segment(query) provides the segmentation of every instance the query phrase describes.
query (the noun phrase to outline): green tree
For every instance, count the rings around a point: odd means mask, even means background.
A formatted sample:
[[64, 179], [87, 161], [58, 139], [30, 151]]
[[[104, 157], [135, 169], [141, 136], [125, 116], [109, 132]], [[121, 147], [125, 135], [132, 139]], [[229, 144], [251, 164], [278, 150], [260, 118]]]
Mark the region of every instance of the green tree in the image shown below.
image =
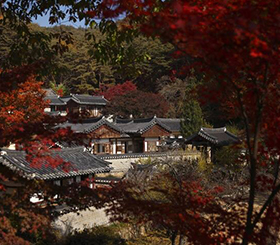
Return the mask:
[[236, 171], [240, 169], [244, 164], [244, 160], [242, 155], [241, 152], [240, 146], [224, 146], [216, 151], [215, 154], [215, 163], [219, 166], [227, 168], [225, 169], [230, 169]]
[[69, 92], [65, 85], [60, 83], [60, 84], [51, 83], [50, 86], [50, 87], [54, 92], [60, 96], [63, 96], [69, 93]]
[[196, 100], [192, 99], [187, 102], [186, 103], [184, 107], [184, 114], [183, 119], [181, 122], [181, 132], [184, 137], [188, 137], [197, 132], [198, 132], [205, 122], [203, 116], [203, 114], [201, 108], [199, 104]]
[[194, 70], [191, 70], [191, 74], [182, 79], [177, 77], [166, 76], [162, 76], [161, 78], [156, 81], [157, 85], [157, 89], [162, 96], [167, 100], [170, 106], [167, 115], [169, 117], [184, 118], [184, 112], [186, 104], [190, 99], [196, 100], [196, 86], [202, 81], [196, 75]]
[[61, 241], [61, 244], [66, 245], [90, 245], [88, 244], [97, 245], [125, 245], [127, 244], [124, 239], [121, 238], [114, 227], [115, 226], [99, 226], [101, 227], [97, 227], [90, 229], [85, 229], [82, 231], [76, 231], [66, 237], [65, 241]]

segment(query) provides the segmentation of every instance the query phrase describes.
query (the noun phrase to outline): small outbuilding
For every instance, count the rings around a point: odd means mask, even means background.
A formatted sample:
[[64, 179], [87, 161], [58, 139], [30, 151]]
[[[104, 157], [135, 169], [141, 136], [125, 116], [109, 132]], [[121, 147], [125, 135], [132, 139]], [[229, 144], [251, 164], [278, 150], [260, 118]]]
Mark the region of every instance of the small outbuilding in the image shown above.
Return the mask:
[[235, 135], [227, 131], [226, 127], [216, 128], [204, 128], [202, 127], [197, 133], [193, 135], [186, 139], [185, 144], [190, 145], [197, 148], [199, 150], [204, 153], [207, 159], [211, 159], [213, 162], [214, 158], [214, 155], [216, 150], [224, 146], [230, 145], [232, 144], [236, 144], [240, 142], [239, 138]]

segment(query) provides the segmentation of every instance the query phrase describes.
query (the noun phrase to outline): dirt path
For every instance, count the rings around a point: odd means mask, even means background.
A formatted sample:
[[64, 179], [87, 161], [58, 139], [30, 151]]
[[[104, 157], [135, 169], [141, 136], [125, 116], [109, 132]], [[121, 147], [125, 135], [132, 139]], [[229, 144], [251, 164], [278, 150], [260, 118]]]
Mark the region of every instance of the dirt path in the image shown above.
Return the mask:
[[79, 213], [72, 212], [59, 216], [57, 220], [54, 223], [54, 227], [61, 231], [62, 234], [68, 234], [70, 231], [75, 230], [82, 230], [85, 228], [90, 228], [94, 226], [103, 225], [105, 225], [109, 223], [109, 219], [106, 215], [104, 209], [100, 209], [90, 208], [89, 210], [81, 211], [77, 212]]

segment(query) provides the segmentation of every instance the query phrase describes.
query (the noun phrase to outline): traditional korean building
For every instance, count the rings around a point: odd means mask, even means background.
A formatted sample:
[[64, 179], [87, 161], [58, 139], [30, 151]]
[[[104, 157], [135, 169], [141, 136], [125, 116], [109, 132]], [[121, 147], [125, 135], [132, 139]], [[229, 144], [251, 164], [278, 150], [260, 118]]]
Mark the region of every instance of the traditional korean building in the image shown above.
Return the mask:
[[[86, 134], [88, 139], [91, 141], [86, 144], [91, 144], [93, 148], [93, 154], [105, 154], [103, 153], [111, 154], [117, 154], [119, 143], [124, 138], [128, 137], [121, 129], [112, 123], [111, 123], [103, 117], [98, 117], [100, 118], [95, 118], [80, 120], [77, 122], [70, 121], [60, 125], [57, 127], [64, 128], [70, 128], [73, 132], [81, 134]], [[118, 149], [122, 151], [119, 153], [125, 153], [123, 149]]]
[[221, 147], [233, 144], [240, 142], [239, 138], [235, 135], [227, 131], [226, 127], [221, 127], [223, 128], [201, 128], [199, 132], [193, 135], [186, 139], [185, 143], [194, 146], [201, 151], [205, 153], [205, 154], [208, 159], [214, 160], [215, 151]]
[[67, 114], [66, 103], [51, 89], [45, 89], [46, 94], [45, 99], [45, 100], [49, 102], [49, 106], [43, 110], [48, 114], [50, 115], [57, 116], [59, 115], [64, 116]]
[[179, 135], [180, 119], [166, 119], [154, 117], [142, 119], [119, 119], [117, 118], [115, 122], [110, 122], [103, 117], [100, 118], [81, 120], [77, 122], [68, 122], [58, 126], [61, 128], [65, 128], [70, 127], [74, 132], [87, 135], [91, 140], [94, 154], [118, 154], [133, 153], [154, 152], [158, 151], [158, 146], [166, 139], [170, 137], [174, 137]]
[[182, 138], [181, 133], [181, 120], [183, 119], [177, 118], [156, 118], [156, 120], [160, 122], [162, 124], [166, 126], [171, 132], [170, 138]]
[[[16, 173], [23, 178], [30, 179], [39, 179], [52, 182], [57, 185], [66, 185], [70, 184], [74, 182], [79, 182], [88, 178], [92, 179], [95, 174], [100, 173], [106, 173], [111, 171], [110, 163], [101, 159], [85, 150], [84, 152], [84, 147], [77, 147], [73, 148], [66, 148], [59, 150], [52, 150], [50, 154], [53, 159], [57, 158], [61, 159], [68, 164], [66, 169], [61, 165], [55, 168], [51, 166], [46, 162], [40, 167], [36, 167], [32, 166], [26, 159], [26, 154], [24, 151], [8, 150], [2, 150], [0, 157], [0, 168], [7, 168]], [[10, 188], [15, 188], [19, 183], [12, 183], [8, 182], [3, 184]]]
[[89, 113], [89, 117], [98, 117], [102, 115], [102, 111], [103, 109], [106, 105], [108, 101], [103, 97], [105, 96], [96, 96], [80, 94], [71, 94], [68, 96], [61, 97], [61, 100], [65, 102], [66, 104], [67, 112], [70, 113], [74, 113], [87, 112]]
[[71, 94], [68, 96], [59, 97], [53, 90], [49, 89], [45, 89], [46, 93], [45, 100], [49, 102], [49, 107], [45, 108], [45, 112], [51, 115], [59, 115], [64, 116], [70, 113], [74, 114], [81, 113], [87, 113], [89, 117], [98, 117], [102, 115], [102, 110], [106, 105], [108, 101], [102, 96], [97, 96], [78, 94]]
[[154, 152], [158, 151], [158, 147], [162, 141], [166, 138], [170, 137], [172, 134], [172, 129], [165, 124], [161, 120], [156, 117], [151, 118], [137, 119], [116, 119], [115, 125], [119, 127], [122, 131], [126, 133], [129, 137], [126, 144], [126, 153], [150, 152]]

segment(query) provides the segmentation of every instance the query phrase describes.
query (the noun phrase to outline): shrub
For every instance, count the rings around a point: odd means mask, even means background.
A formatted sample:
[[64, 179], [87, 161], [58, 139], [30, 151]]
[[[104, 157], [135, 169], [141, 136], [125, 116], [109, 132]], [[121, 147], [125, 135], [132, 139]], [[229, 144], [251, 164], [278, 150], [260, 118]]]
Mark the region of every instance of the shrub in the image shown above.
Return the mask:
[[109, 227], [102, 226], [101, 226], [89, 229], [85, 229], [82, 231], [76, 231], [66, 237], [64, 242], [61, 243], [64, 245], [126, 245], [126, 244], [125, 240], [121, 238], [119, 234], [115, 231], [114, 227], [108, 226]]

